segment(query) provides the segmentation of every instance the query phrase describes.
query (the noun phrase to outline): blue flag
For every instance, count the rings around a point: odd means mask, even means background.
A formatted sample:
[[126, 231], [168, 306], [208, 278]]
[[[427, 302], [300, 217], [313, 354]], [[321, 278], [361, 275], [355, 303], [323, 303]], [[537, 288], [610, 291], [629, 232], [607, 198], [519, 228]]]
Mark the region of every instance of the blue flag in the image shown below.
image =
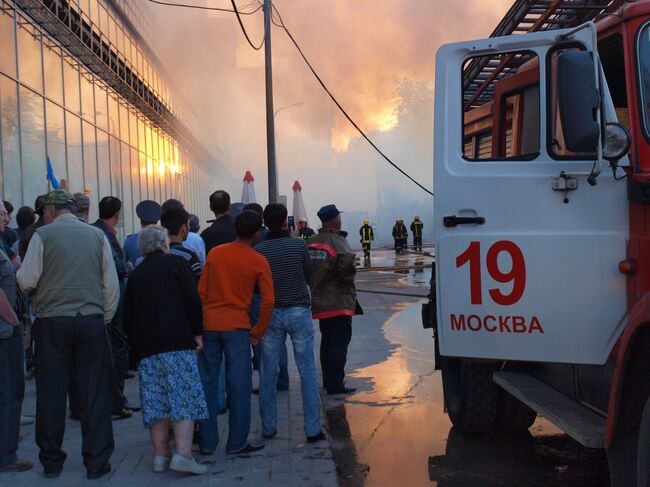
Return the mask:
[[54, 172], [49, 156], [47, 158], [47, 178], [51, 184], [54, 190], [55, 189], [60, 189], [60, 185], [54, 173]]

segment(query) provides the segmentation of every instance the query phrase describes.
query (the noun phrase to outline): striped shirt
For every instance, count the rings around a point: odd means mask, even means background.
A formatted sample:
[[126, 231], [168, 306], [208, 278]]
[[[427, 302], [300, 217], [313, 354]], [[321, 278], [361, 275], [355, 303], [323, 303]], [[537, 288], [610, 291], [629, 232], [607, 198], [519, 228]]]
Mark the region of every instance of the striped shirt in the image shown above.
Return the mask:
[[173, 242], [169, 244], [170, 253], [184, 258], [188, 263], [196, 279], [197, 284], [201, 276], [202, 268], [201, 263], [197, 255], [191, 250], [186, 248], [180, 243]]
[[308, 285], [311, 267], [307, 246], [304, 240], [289, 237], [285, 232], [269, 232], [266, 240], [256, 245], [255, 249], [267, 259], [271, 268], [275, 297], [275, 307], [309, 307], [311, 302]]

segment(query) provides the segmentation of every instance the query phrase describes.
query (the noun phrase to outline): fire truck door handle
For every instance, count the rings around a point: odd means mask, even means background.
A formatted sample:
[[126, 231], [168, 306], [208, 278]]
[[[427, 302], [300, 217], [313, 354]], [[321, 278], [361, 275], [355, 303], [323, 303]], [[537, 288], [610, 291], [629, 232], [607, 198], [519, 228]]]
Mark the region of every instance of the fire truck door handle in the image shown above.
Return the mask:
[[460, 217], [453, 215], [449, 216], [443, 216], [443, 223], [445, 227], [454, 227], [458, 225], [467, 224], [485, 224], [485, 217]]

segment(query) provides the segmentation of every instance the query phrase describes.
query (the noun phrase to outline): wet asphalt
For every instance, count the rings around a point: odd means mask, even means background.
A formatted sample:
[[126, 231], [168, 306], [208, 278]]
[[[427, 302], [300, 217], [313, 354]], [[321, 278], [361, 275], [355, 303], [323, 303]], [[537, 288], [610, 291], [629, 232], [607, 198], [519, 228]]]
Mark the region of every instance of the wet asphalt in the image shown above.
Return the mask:
[[343, 487], [370, 486], [413, 487], [422, 486], [458, 487], [535, 486], [576, 486], [605, 487], [609, 485], [606, 457], [603, 451], [583, 448], [540, 416], [527, 434], [514, 436], [465, 436], [454, 430], [444, 409], [440, 371], [435, 371], [432, 332], [421, 327], [420, 305], [429, 290], [432, 256], [408, 253], [396, 257], [392, 250], [373, 251], [372, 267], [385, 269], [378, 271], [360, 271], [357, 278], [358, 296], [365, 315], [353, 318], [353, 336], [348, 353], [347, 384], [357, 388], [356, 393], [346, 396], [324, 396], [324, 406], [340, 483]]

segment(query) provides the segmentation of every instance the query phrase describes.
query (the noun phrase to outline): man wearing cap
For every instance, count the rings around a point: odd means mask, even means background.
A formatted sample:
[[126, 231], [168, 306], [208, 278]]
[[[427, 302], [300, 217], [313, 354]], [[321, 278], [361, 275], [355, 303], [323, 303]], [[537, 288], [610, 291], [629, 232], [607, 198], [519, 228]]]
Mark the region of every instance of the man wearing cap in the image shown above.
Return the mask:
[[354, 392], [355, 388], [345, 387], [345, 369], [347, 350], [351, 337], [351, 321], [356, 309], [356, 290], [354, 282], [356, 272], [355, 263], [355, 256], [346, 239], [348, 233], [341, 230], [341, 221], [340, 212], [335, 205], [331, 204], [321, 208], [317, 214], [322, 223], [322, 228], [308, 242], [309, 253], [312, 266], [311, 280], [312, 304], [312, 314], [314, 319], [319, 319], [321, 335], [320, 357], [324, 386], [329, 395]]
[[308, 221], [304, 218], [299, 218], [298, 223], [298, 237], [306, 241], [310, 238], [315, 235], [314, 230], [308, 226]]
[[[150, 200], [142, 200], [136, 207], [136, 214], [140, 220], [142, 228], [152, 225], [156, 225], [160, 219], [161, 213], [161, 207], [157, 202]], [[125, 240], [123, 247], [124, 255], [133, 268], [138, 264], [141, 259], [141, 255], [138, 243], [138, 233], [135, 233], [128, 236]]]
[[70, 373], [74, 374], [80, 406], [82, 437], [82, 451], [88, 479], [96, 479], [111, 471], [109, 460], [114, 448], [111, 418], [109, 367], [110, 355], [105, 326], [114, 317], [119, 299], [119, 284], [110, 246], [102, 231], [79, 220], [74, 214], [75, 200], [66, 190], [55, 190], [46, 195], [42, 215], [55, 221], [37, 229], [28, 247], [23, 265], [17, 274], [18, 282], [23, 290], [31, 294], [33, 311], [36, 316], [35, 329], [35, 357], [37, 394], [35, 435], [46, 477], [59, 477], [67, 454], [61, 449], [65, 427], [66, 397]]

